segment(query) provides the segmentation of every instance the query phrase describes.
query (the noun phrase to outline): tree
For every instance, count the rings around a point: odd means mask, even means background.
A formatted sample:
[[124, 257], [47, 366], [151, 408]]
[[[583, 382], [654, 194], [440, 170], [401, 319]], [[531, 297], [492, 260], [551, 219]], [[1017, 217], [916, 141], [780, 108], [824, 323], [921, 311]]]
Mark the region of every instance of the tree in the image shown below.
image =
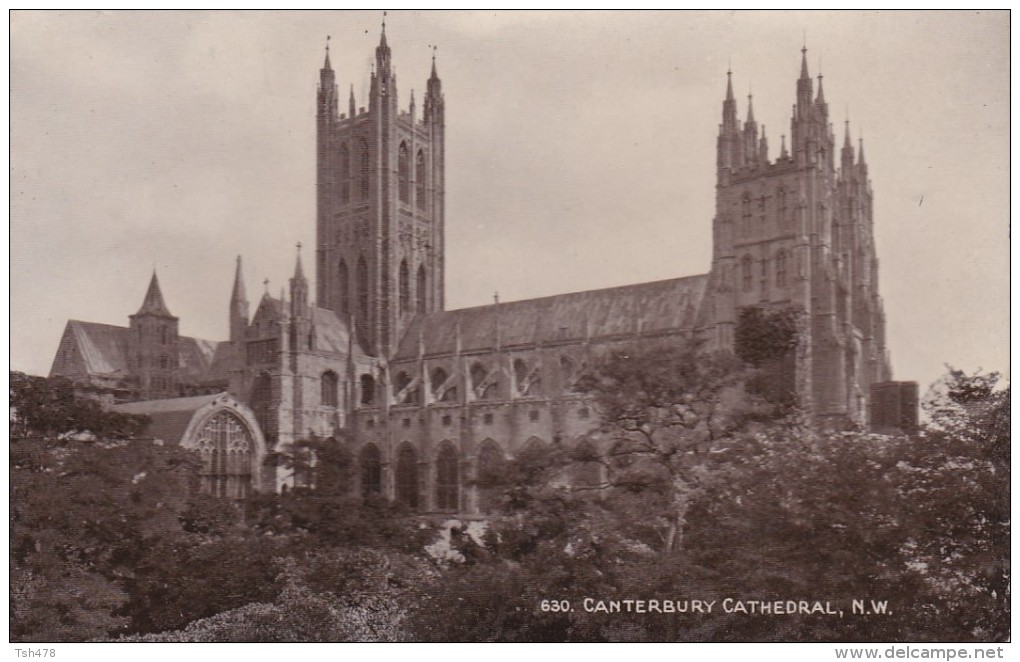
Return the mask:
[[148, 423], [147, 416], [121, 414], [104, 409], [98, 400], [78, 395], [72, 382], [64, 377], [37, 377], [11, 370], [9, 389], [11, 414], [10, 419], [10, 434], [13, 440], [32, 437], [62, 438], [87, 433], [101, 439], [125, 439], [138, 436]]

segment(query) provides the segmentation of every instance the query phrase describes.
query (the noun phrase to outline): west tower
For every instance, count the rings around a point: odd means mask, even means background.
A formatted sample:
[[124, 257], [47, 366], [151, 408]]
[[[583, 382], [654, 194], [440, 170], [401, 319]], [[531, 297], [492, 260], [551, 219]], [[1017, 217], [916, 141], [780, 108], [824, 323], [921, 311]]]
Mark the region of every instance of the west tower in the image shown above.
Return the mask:
[[817, 419], [867, 421], [867, 399], [870, 385], [889, 379], [890, 370], [885, 345], [885, 321], [878, 289], [878, 264], [875, 253], [872, 217], [872, 193], [861, 146], [856, 154], [850, 142], [848, 122], [838, 168], [835, 142], [820, 74], [817, 78], [817, 92], [809, 72], [804, 48], [792, 114], [789, 149], [784, 135], [778, 157], [771, 162], [764, 125], [759, 132], [750, 95], [745, 123], [738, 121], [730, 71], [717, 142], [716, 214], [713, 223], [713, 257], [708, 300], [712, 341], [718, 346], [731, 347], [739, 309], [756, 305], [767, 309], [794, 308], [804, 312], [794, 375], [798, 398]]
[[368, 107], [357, 106], [351, 85], [344, 113], [340, 112], [339, 88], [327, 48], [317, 96], [317, 292], [319, 307], [330, 308], [349, 323], [365, 351], [374, 356], [388, 356], [394, 351], [403, 331], [415, 315], [444, 309], [444, 100], [434, 58], [420, 117], [412, 91], [407, 111], [399, 111], [397, 85], [384, 23], [371, 78]]

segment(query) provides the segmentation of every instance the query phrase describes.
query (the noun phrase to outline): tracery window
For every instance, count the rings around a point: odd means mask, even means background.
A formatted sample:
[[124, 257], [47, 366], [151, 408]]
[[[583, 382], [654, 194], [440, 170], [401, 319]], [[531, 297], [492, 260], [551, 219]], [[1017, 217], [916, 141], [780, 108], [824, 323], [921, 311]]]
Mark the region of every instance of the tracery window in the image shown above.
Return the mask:
[[359, 149], [360, 172], [359, 173], [359, 193], [361, 201], [369, 198], [369, 177], [370, 163], [368, 147], [364, 140], [362, 140]]
[[202, 427], [198, 434], [197, 447], [202, 459], [201, 482], [202, 492], [216, 496], [240, 499], [249, 496], [251, 490], [254, 441], [248, 427], [232, 412], [222, 410], [213, 415]]
[[350, 176], [351, 178], [350, 155], [347, 145], [343, 144], [340, 149], [339, 159], [340, 161], [340, 170], [339, 174], [340, 184], [340, 197], [341, 203], [347, 204], [350, 200], [351, 186]]
[[459, 509], [459, 475], [458, 456], [455, 448], [451, 442], [445, 440], [440, 446], [436, 460], [436, 507], [438, 511], [455, 512]]
[[401, 260], [399, 267], [399, 272], [398, 276], [399, 284], [399, 307], [401, 311], [405, 312], [409, 310], [410, 303], [409, 280], [409, 270], [406, 260]]
[[419, 265], [416, 280], [416, 297], [417, 313], [425, 313], [427, 305], [427, 279], [424, 265]]
[[410, 159], [406, 142], [402, 142], [398, 149], [398, 195], [401, 202], [408, 203], [410, 195], [409, 183], [410, 171]]
[[419, 150], [416, 157], [415, 179], [416, 181], [416, 205], [419, 210], [427, 211], [426, 180], [426, 165], [424, 152]]
[[370, 405], [374, 404], [375, 398], [375, 380], [370, 374], [363, 374], [360, 378], [360, 386], [361, 394], [360, 401], [362, 405]]
[[450, 386], [440, 393], [439, 390], [449, 379], [448, 373], [441, 367], [438, 367], [433, 370], [431, 377], [431, 386], [433, 393], [439, 402], [453, 402], [457, 400], [457, 390], [456, 386]]

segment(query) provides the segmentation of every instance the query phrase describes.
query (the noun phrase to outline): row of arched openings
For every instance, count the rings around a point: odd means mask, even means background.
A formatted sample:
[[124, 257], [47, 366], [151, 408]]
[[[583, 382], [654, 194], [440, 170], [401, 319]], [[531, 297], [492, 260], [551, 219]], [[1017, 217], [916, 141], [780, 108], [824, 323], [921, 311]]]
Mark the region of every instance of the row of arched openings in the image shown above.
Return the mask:
[[[339, 175], [340, 199], [342, 203], [349, 203], [352, 199], [361, 200], [367, 200], [369, 196], [369, 182], [370, 160], [367, 142], [362, 138], [355, 142], [353, 164], [351, 151], [346, 143], [342, 144], [339, 151]], [[357, 170], [356, 174], [353, 171], [356, 164]]]
[[[496, 511], [506, 478], [508, 461], [496, 441], [488, 439], [480, 444], [476, 456], [476, 473], [474, 483], [477, 489], [477, 505], [480, 513], [490, 513]], [[442, 441], [435, 456], [434, 509], [443, 512], [456, 512], [461, 510], [461, 493], [462, 481], [459, 456], [456, 447], [449, 441]], [[410, 443], [405, 442], [398, 448], [394, 473], [394, 491], [396, 500], [413, 510], [423, 507], [418, 452]], [[579, 486], [595, 486], [601, 482], [601, 467], [595, 447], [588, 440], [583, 440], [574, 447], [571, 469], [573, 484]], [[367, 443], [359, 452], [360, 482], [362, 496], [383, 494], [381, 451], [374, 443]], [[540, 461], [546, 449], [542, 441], [532, 438], [517, 456], [520, 461]]]
[[[356, 278], [356, 290], [354, 294], [357, 304], [356, 312], [359, 320], [367, 320], [369, 313], [369, 273], [367, 263], [362, 255], [358, 260]], [[337, 308], [340, 313], [347, 314], [352, 312], [352, 296], [349, 270], [345, 261], [341, 259], [337, 268]], [[411, 312], [410, 275], [407, 260], [402, 260], [399, 266], [398, 276], [399, 290], [399, 307], [402, 312]], [[415, 300], [415, 311], [421, 313], [427, 312], [427, 274], [424, 263], [418, 267], [416, 275]]]
[[[410, 204], [410, 151], [407, 142], [401, 142], [398, 151], [398, 197], [401, 202]], [[418, 150], [415, 159], [415, 191], [416, 205], [419, 210], [427, 210], [426, 159], [424, 150]]]
[[[776, 287], [786, 287], [788, 283], [788, 254], [786, 250], [780, 250], [775, 254], [774, 261], [774, 275]], [[741, 261], [741, 271], [742, 287], [744, 291], [750, 291], [753, 287], [754, 278], [753, 273], [754, 259], [749, 255], [744, 255]], [[761, 276], [764, 281], [768, 276], [768, 259], [762, 259], [760, 265]]]

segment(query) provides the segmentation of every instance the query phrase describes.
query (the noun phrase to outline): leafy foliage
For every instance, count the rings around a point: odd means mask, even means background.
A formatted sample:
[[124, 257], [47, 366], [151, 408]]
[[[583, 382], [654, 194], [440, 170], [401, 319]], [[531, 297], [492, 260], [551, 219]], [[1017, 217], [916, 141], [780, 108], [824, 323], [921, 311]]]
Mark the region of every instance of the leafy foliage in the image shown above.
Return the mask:
[[149, 421], [143, 416], [121, 414], [105, 410], [97, 400], [78, 396], [71, 381], [62, 377], [46, 378], [10, 371], [9, 393], [11, 410], [10, 425], [10, 434], [13, 439], [36, 437], [65, 437], [86, 433], [102, 439], [125, 439], [137, 436]]

